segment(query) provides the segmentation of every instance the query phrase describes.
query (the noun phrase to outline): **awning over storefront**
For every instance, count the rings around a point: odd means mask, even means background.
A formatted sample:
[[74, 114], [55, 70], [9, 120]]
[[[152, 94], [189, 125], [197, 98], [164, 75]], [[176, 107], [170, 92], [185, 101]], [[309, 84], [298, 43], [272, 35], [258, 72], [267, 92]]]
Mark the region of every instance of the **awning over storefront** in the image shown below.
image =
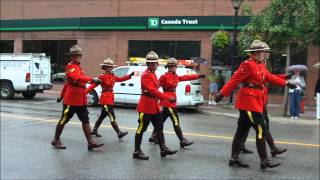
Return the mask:
[[[155, 31], [172, 30], [199, 30], [203, 31], [208, 30], [221, 30], [219, 29], [229, 30], [233, 29], [234, 16], [161, 16], [159, 17], [91, 17], [69, 18], [47, 19], [22, 19], [0, 20], [0, 31], [29, 31], [62, 30], [151, 30]], [[239, 28], [241, 28], [249, 22], [250, 18], [249, 16], [239, 16]]]

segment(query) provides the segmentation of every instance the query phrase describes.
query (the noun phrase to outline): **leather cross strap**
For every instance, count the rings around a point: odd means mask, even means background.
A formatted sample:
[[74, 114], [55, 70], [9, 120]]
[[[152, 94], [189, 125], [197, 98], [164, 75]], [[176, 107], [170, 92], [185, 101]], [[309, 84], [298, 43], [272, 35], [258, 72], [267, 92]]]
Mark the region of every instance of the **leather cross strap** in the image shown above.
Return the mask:
[[68, 81], [69, 85], [76, 87], [85, 89], [86, 87], [86, 86], [81, 84], [77, 82], [69, 82]]

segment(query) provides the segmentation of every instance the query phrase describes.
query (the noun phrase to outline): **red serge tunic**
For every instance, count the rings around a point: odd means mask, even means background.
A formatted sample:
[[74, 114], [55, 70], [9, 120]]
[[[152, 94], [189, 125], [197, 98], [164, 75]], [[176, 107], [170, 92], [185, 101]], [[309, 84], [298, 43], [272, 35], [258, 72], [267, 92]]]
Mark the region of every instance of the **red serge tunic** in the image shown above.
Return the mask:
[[[100, 75], [99, 78], [101, 81], [102, 93], [99, 102], [100, 105], [114, 105], [114, 96], [113, 89], [115, 82], [120, 82], [125, 81], [131, 78], [130, 74], [122, 77], [118, 77], [116, 76], [112, 73], [104, 73]], [[89, 92], [97, 86], [99, 86], [96, 84], [91, 84], [87, 89], [86, 91]]]
[[86, 76], [82, 70], [80, 66], [80, 63], [72, 62], [66, 66], [66, 71], [65, 69], [67, 80], [67, 81], [63, 91], [64, 91], [64, 99], [63, 104], [67, 105], [78, 106], [83, 106], [87, 105], [87, 99], [85, 90], [86, 86], [86, 83], [90, 83], [93, 79], [93, 78]]
[[[189, 75], [179, 76], [175, 73], [171, 72], [167, 72], [161, 76], [159, 80], [160, 84], [160, 85], [163, 89], [165, 95], [167, 95], [176, 99], [176, 88], [179, 82], [181, 81], [185, 81], [194, 80], [199, 78], [199, 75]], [[174, 102], [172, 103], [165, 99], [161, 99], [163, 100], [160, 100], [160, 106], [165, 107], [176, 107], [176, 102]]]
[[241, 82], [244, 83], [253, 85], [260, 88], [243, 87], [242, 85], [238, 94], [235, 106], [237, 109], [258, 112], [262, 112], [265, 104], [265, 90], [264, 86], [266, 82], [280, 86], [286, 86], [286, 81], [271, 74], [265, 67], [264, 63], [259, 63], [251, 56], [249, 59], [242, 63], [241, 63], [239, 67], [231, 78], [225, 85], [220, 92], [224, 96], [229, 96], [231, 93]]
[[159, 86], [159, 83], [156, 75], [155, 72], [151, 71], [147, 69], [142, 75], [141, 80], [141, 86], [142, 94], [139, 101], [137, 108], [137, 111], [140, 112], [148, 114], [159, 114], [160, 112], [160, 107], [158, 103], [159, 98], [160, 99], [168, 99], [171, 97], [167, 95], [162, 93], [158, 90]]
[[[268, 88], [265, 83], [264, 90], [264, 95], [265, 93], [264, 101], [264, 105], [267, 106], [268, 102]], [[286, 79], [286, 75], [284, 74], [280, 74], [276, 75], [273, 75], [284, 80]]]

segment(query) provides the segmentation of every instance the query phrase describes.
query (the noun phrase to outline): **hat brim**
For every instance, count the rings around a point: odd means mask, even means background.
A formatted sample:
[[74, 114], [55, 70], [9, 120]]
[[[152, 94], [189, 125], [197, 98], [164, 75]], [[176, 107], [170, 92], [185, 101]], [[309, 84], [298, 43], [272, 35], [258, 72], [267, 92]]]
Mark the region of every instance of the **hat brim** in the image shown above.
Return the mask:
[[108, 64], [98, 64], [101, 66], [108, 66], [113, 67], [118, 66], [116, 65], [112, 64], [114, 65]]
[[160, 62], [158, 60], [154, 60], [150, 59], [148, 60], [147, 58], [146, 62], [148, 63], [149, 62]]
[[247, 52], [261, 51], [268, 50], [264, 48], [258, 48], [256, 49], [250, 49], [244, 50]]

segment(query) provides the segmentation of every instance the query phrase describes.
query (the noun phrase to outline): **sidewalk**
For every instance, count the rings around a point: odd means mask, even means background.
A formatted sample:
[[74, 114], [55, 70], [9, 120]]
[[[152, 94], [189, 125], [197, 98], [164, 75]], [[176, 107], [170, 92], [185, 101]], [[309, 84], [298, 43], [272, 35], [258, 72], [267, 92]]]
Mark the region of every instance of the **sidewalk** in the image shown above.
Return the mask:
[[[268, 112], [270, 121], [275, 122], [289, 124], [287, 123], [298, 124], [315, 125], [319, 125], [320, 120], [316, 120], [316, 112], [315, 107], [306, 106], [305, 108], [305, 112], [300, 114], [300, 118], [297, 120], [293, 120], [289, 118], [291, 117], [284, 117], [283, 114], [283, 108], [282, 104], [269, 104], [267, 108], [268, 108]], [[206, 100], [203, 105], [199, 106], [199, 108], [202, 112], [207, 113], [214, 115], [218, 115], [230, 117], [238, 118], [239, 114], [238, 110], [234, 109], [234, 105], [227, 105], [227, 102], [222, 102], [216, 105], [208, 105]]]

